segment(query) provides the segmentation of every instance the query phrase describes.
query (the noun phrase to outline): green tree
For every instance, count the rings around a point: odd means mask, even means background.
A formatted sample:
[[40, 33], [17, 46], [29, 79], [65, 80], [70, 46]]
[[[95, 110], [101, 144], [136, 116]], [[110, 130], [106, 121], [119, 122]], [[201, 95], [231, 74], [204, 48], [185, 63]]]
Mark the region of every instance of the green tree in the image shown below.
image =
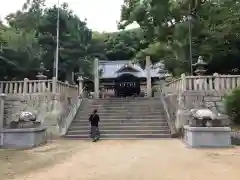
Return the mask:
[[[44, 8], [45, 0], [27, 0], [23, 6], [22, 10], [15, 13], [11, 14], [6, 18], [13, 31], [20, 32], [24, 34], [34, 34], [34, 40], [38, 43], [36, 43], [38, 54], [39, 60], [45, 63], [46, 68], [50, 70], [48, 75], [51, 77], [52, 75], [54, 59], [55, 59], [56, 43], [57, 14], [58, 8], [55, 6], [48, 8]], [[72, 72], [80, 67], [86, 72], [84, 73], [89, 73], [90, 69], [91, 61], [93, 57], [90, 50], [92, 46], [92, 34], [91, 30], [87, 28], [86, 23], [82, 21], [75, 15], [71, 11], [66, 3], [64, 3], [59, 10], [60, 14], [60, 19], [59, 23], [60, 27], [59, 40], [59, 72], [61, 80], [68, 80], [71, 84], [72, 76]], [[21, 63], [20, 59], [23, 58], [19, 52], [18, 57], [15, 57], [14, 64], [17, 62]], [[29, 66], [29, 69], [24, 72], [29, 72], [38, 67]], [[10, 53], [4, 49], [4, 53], [7, 54]], [[10, 40], [7, 44], [12, 43]], [[9, 61], [13, 61], [12, 59]]]
[[35, 32], [25, 32], [11, 28], [7, 28], [4, 30], [0, 30], [1, 57], [0, 55], [1, 60], [1, 67], [6, 69], [2, 72], [6, 72], [2, 75], [8, 76], [9, 78], [16, 77], [23, 79], [21, 78], [32, 76], [32, 73], [36, 72], [36, 67], [38, 67], [41, 56], [41, 51], [39, 48], [37, 40], [35, 37]]
[[[239, 67], [239, 62], [237, 62], [239, 51], [238, 33], [239, 26], [237, 22], [239, 18], [239, 12], [240, 6], [237, 1], [215, 1], [195, 0], [175, 1], [165, 0], [161, 1], [153, 0], [152, 1], [146, 0], [139, 1], [135, 0], [125, 0], [122, 9], [121, 21], [119, 25], [121, 29], [133, 22], [137, 22], [145, 33], [146, 33], [145, 38], [153, 45], [149, 45], [148, 49], [143, 51], [148, 51], [152, 48], [151, 52], [154, 51], [155, 44], [159, 42], [164, 48], [167, 52], [157, 50], [155, 53], [166, 61], [173, 61], [173, 59], [165, 55], [171, 53], [171, 57], [175, 57], [175, 68], [170, 68], [169, 71], [176, 71], [173, 69], [182, 69], [178, 72], [186, 71], [187, 73], [190, 69], [189, 57], [189, 41], [186, 35], [188, 35], [188, 17], [190, 13], [192, 18], [191, 22], [192, 26], [192, 37], [193, 61], [195, 62], [198, 56], [203, 55], [209, 64], [209, 73], [217, 72], [222, 73], [230, 73], [234, 67]], [[217, 63], [220, 66], [216, 66]]]

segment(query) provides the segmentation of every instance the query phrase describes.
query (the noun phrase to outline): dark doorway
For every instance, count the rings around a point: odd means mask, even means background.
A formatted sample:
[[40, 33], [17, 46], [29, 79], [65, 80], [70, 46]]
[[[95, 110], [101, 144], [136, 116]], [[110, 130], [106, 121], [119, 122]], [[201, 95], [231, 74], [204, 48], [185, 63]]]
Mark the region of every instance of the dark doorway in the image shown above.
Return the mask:
[[130, 74], [124, 74], [120, 76], [115, 80], [115, 95], [118, 97], [135, 96], [139, 96], [140, 92], [140, 79]]

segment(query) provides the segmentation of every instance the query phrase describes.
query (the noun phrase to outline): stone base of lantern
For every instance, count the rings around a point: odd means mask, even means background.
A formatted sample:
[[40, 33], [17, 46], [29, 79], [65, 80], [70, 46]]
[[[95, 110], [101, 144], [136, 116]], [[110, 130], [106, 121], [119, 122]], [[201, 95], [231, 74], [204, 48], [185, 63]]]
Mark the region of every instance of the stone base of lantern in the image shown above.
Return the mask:
[[184, 142], [186, 143], [188, 147], [197, 148], [224, 148], [231, 147], [231, 128], [229, 127], [192, 127], [187, 125], [185, 126], [184, 127]]

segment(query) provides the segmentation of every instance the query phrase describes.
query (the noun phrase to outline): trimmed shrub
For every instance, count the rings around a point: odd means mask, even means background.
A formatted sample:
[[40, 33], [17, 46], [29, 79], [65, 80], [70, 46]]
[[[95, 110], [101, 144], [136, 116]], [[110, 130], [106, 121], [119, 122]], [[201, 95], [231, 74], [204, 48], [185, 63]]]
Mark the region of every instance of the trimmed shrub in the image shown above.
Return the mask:
[[226, 111], [232, 122], [234, 124], [240, 125], [240, 88], [237, 88], [233, 90], [230, 94], [225, 97], [225, 104], [224, 102], [226, 110]]

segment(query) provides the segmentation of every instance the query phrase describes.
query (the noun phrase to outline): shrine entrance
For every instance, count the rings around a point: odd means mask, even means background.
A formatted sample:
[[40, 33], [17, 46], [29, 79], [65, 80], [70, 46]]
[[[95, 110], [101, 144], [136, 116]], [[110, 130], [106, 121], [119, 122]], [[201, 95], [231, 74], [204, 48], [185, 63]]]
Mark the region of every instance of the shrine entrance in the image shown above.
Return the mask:
[[139, 96], [140, 92], [140, 79], [135, 76], [134, 76], [130, 74], [124, 74], [120, 76], [115, 80], [115, 95], [118, 97], [135, 96]]

